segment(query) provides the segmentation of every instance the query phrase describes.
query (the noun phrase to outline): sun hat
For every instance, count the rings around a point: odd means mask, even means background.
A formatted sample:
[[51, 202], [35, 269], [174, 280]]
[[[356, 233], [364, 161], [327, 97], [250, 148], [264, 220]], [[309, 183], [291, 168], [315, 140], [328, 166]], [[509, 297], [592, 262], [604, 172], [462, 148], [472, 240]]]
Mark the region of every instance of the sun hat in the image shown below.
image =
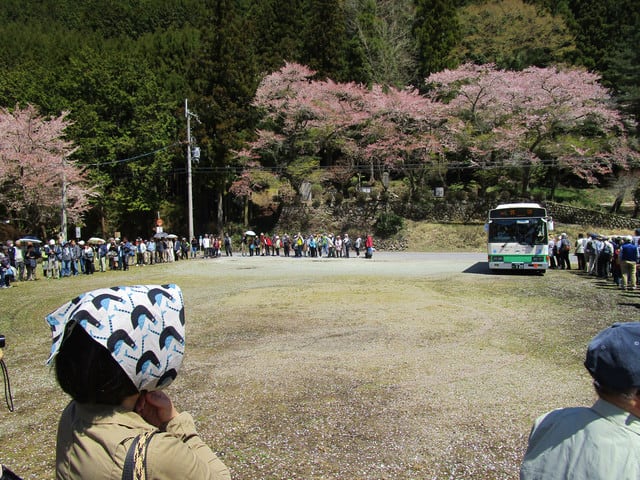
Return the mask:
[[184, 356], [185, 340], [185, 320], [182, 290], [175, 284], [163, 285], [147, 285], [125, 286], [98, 289], [80, 295], [45, 317], [52, 331], [52, 346], [47, 365], [53, 360], [64, 342], [67, 325], [72, 323], [72, 328], [81, 327], [98, 343], [108, 350], [139, 391], [161, 389], [169, 385], [176, 377]]
[[626, 323], [616, 323], [598, 333], [589, 343], [584, 364], [596, 382], [602, 385], [621, 390], [640, 387], [640, 322], [630, 322]]

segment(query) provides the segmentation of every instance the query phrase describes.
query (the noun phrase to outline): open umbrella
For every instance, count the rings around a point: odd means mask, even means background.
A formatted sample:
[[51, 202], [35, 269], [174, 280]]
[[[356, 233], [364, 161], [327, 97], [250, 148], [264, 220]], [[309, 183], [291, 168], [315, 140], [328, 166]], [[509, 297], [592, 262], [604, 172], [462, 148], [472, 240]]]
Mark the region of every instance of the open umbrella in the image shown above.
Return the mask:
[[16, 240], [18, 241], [26, 243], [30, 242], [33, 243], [42, 243], [42, 240], [34, 236], [26, 236]]
[[106, 242], [103, 238], [97, 237], [92, 237], [87, 240], [87, 243], [91, 244], [106, 243]]
[[168, 234], [166, 237], [166, 238], [171, 239], [177, 239], [178, 237], [177, 235], [173, 234]]
[[249, 230], [245, 232], [245, 235], [252, 236], [256, 236], [256, 233], [254, 231], [250, 230]]
[[155, 234], [154, 235], [153, 237], [157, 239], [165, 238], [169, 235], [165, 232], [159, 232]]

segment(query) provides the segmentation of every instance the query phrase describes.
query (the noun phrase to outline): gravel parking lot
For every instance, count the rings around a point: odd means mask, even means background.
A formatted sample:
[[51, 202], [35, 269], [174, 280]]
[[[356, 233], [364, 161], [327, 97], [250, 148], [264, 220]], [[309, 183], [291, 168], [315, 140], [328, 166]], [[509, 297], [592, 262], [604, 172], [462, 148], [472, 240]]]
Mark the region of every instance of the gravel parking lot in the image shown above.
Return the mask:
[[183, 288], [187, 310], [187, 354], [182, 372], [169, 390], [178, 407], [193, 413], [203, 437], [224, 459], [236, 479], [515, 479], [532, 419], [551, 408], [592, 402], [593, 394], [581, 364], [585, 343], [601, 326], [637, 310], [635, 296], [624, 297], [574, 272], [549, 272], [545, 276], [495, 275], [488, 272], [484, 253], [396, 253], [376, 252], [373, 259], [300, 259], [239, 257], [177, 262], [60, 281], [25, 282], [12, 289], [0, 327], [9, 340], [6, 359], [13, 379], [16, 412], [0, 411], [1, 459], [28, 478], [52, 478], [56, 422], [66, 399], [43, 364], [48, 351], [49, 336], [42, 316], [76, 294], [97, 287], [123, 284], [176, 282]]

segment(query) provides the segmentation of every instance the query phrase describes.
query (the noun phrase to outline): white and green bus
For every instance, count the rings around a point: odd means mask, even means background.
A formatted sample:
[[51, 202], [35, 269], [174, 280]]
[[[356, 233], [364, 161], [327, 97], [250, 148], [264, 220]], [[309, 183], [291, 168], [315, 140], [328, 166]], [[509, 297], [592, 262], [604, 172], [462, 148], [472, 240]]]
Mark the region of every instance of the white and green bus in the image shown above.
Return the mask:
[[484, 227], [488, 234], [488, 257], [489, 267], [492, 271], [511, 270], [533, 271], [543, 274], [549, 266], [549, 259], [548, 232], [553, 230], [553, 222], [547, 217], [546, 210], [537, 203], [513, 203], [500, 205], [496, 208], [489, 211], [488, 223]]

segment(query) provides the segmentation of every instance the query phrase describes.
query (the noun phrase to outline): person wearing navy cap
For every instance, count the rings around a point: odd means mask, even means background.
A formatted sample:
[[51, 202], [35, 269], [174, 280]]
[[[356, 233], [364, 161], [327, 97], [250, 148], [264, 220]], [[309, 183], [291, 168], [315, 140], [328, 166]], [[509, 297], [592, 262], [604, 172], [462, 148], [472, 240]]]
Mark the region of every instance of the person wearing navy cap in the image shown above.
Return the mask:
[[529, 437], [528, 447], [521, 466], [520, 480], [548, 479], [640, 479], [640, 322], [615, 323], [600, 332], [589, 343], [584, 364], [591, 375], [598, 399], [593, 406], [566, 408], [550, 412], [536, 419]]

